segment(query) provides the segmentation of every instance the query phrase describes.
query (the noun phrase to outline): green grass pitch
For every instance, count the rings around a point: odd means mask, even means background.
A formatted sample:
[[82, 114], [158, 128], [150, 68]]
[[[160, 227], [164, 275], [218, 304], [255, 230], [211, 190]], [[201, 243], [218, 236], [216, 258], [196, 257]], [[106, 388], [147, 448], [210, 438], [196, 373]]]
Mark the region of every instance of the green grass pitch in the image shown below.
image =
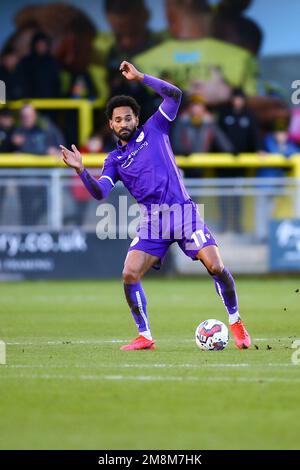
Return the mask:
[[8, 283], [0, 284], [1, 313], [0, 338], [7, 343], [7, 364], [0, 367], [0, 449], [294, 449], [299, 448], [300, 424], [300, 365], [293, 365], [291, 359], [293, 353], [300, 359], [292, 345], [293, 341], [300, 338], [300, 280], [296, 277], [289, 279], [242, 278], [237, 281], [241, 313], [253, 338], [251, 350], [236, 350], [231, 339], [227, 350], [216, 352], [201, 352], [194, 344], [194, 329], [203, 319], [214, 318], [227, 322], [226, 313], [210, 279], [145, 279], [144, 286], [147, 293], [152, 331], [159, 348], [155, 351], [124, 352], [118, 349], [123, 342], [136, 336], [136, 331], [124, 301], [121, 281]]

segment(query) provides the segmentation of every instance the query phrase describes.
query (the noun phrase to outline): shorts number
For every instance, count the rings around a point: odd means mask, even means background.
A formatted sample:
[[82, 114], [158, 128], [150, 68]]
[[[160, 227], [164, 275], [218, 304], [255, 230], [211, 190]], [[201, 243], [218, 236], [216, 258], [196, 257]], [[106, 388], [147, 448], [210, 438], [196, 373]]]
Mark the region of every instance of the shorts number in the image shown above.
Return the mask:
[[[207, 242], [207, 238], [206, 238], [204, 233], [202, 229], [201, 229], [194, 232], [191, 237], [194, 241], [197, 247], [201, 247], [203, 244]], [[199, 236], [200, 238], [202, 243], [199, 242]]]

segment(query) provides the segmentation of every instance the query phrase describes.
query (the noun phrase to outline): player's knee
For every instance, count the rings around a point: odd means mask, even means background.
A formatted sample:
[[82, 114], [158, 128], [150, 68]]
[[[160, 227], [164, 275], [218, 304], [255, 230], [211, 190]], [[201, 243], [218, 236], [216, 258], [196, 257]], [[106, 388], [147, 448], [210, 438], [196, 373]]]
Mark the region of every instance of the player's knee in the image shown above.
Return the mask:
[[224, 268], [224, 266], [222, 262], [220, 261], [215, 261], [210, 263], [208, 264], [210, 265], [206, 266], [209, 272], [214, 275], [219, 275], [223, 272]]
[[122, 274], [124, 283], [127, 284], [133, 284], [139, 282], [141, 278], [141, 274], [137, 271], [129, 267], [127, 267], [125, 266]]

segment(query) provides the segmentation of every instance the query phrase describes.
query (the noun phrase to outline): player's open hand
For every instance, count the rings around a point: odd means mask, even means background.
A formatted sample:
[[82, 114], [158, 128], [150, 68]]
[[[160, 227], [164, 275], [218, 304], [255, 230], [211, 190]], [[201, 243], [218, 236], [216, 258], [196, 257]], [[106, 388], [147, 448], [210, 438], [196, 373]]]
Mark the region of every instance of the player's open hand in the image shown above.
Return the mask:
[[83, 168], [82, 158], [80, 153], [74, 144], [72, 146], [72, 151], [67, 149], [67, 148], [62, 145], [60, 145], [62, 156], [64, 163], [68, 166], [75, 169], [76, 171], [80, 173], [83, 171], [84, 167]]
[[119, 69], [124, 77], [129, 80], [133, 80], [142, 81], [144, 77], [144, 74], [140, 72], [130, 63], [126, 61], [123, 61], [120, 66]]

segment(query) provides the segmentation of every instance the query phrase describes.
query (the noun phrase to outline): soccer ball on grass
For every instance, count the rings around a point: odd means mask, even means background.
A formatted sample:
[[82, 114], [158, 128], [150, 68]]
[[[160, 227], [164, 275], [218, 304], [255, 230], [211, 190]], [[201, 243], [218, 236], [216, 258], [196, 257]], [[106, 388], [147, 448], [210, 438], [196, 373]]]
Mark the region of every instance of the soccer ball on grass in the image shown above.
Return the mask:
[[228, 329], [225, 324], [218, 320], [214, 319], [208, 319], [199, 324], [196, 329], [195, 334], [196, 345], [202, 350], [223, 350], [227, 346], [229, 339], [229, 334]]

